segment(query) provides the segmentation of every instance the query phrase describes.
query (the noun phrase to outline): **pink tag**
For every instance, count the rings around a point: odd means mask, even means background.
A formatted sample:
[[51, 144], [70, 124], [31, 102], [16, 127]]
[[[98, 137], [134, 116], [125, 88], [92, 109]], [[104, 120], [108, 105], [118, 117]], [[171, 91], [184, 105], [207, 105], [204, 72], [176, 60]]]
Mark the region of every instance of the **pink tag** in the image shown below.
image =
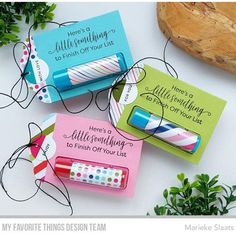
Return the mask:
[[[135, 185], [137, 177], [137, 173], [141, 154], [142, 145], [143, 141], [131, 141], [121, 136], [113, 127], [109, 122], [61, 114], [53, 114], [50, 118], [43, 122], [41, 127], [43, 131], [43, 137], [40, 138], [36, 136], [33, 140], [39, 144], [41, 148], [35, 147], [31, 147], [31, 157], [34, 167], [34, 174], [37, 179], [43, 179], [59, 186], [60, 182], [47, 162], [46, 158], [43, 154], [43, 150], [46, 151], [46, 155], [53, 167], [55, 166], [56, 157], [70, 158], [79, 162], [88, 163], [99, 163], [99, 167], [103, 165], [105, 169], [114, 167], [127, 170], [128, 176], [125, 176], [127, 182], [124, 189], [114, 188], [107, 186], [109, 183], [105, 180], [106, 186], [102, 186], [100, 182], [98, 185], [90, 180], [82, 180], [86, 182], [79, 181], [74, 181], [81, 178], [63, 178], [63, 182], [68, 186], [74, 187], [79, 189], [88, 190], [117, 195], [131, 197], [134, 195]], [[112, 171], [107, 171], [106, 180], [113, 182]], [[122, 134], [130, 139], [136, 139], [136, 138], [122, 131], [118, 131]], [[115, 183], [118, 178], [114, 178]], [[74, 164], [75, 167], [80, 165]], [[89, 166], [93, 169], [93, 165]], [[70, 177], [70, 169], [68, 173]], [[91, 177], [93, 175], [87, 175]]]

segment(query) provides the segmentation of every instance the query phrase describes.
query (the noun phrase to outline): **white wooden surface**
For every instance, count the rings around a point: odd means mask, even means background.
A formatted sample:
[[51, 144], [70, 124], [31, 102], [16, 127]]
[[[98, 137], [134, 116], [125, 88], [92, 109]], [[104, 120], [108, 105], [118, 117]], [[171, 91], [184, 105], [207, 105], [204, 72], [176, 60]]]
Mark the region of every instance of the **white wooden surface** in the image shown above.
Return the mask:
[[[235, 153], [236, 141], [235, 137], [236, 131], [236, 111], [235, 107], [236, 95], [235, 89], [236, 85], [236, 80], [235, 76], [193, 58], [181, 50], [170, 44], [167, 51], [167, 58], [177, 70], [181, 79], [224, 99], [228, 102], [223, 114], [199, 165], [194, 165], [173, 156], [148, 144], [144, 144], [137, 182], [136, 194], [133, 199], [118, 198], [70, 189], [71, 197], [74, 208], [75, 215], [98, 215], [145, 216], [147, 212], [153, 213], [154, 204], [162, 202], [162, 193], [164, 189], [177, 183], [176, 175], [181, 172], [186, 173], [190, 178], [199, 173], [220, 174], [220, 181], [231, 185], [236, 184], [236, 175], [235, 171], [236, 161]], [[156, 3], [58, 3], [55, 20], [60, 22], [72, 20], [80, 20], [118, 9], [121, 15], [134, 59], [134, 61], [146, 56], [162, 56], [162, 51], [166, 40], [156, 24]], [[5, 110], [0, 110], [1, 150], [0, 165], [2, 166], [13, 151], [28, 140], [27, 127], [28, 122], [33, 121], [39, 123], [50, 113], [55, 112], [66, 113], [60, 103], [51, 105], [42, 104], [36, 99], [26, 111], [15, 105]], [[23, 203], [16, 203], [7, 198], [0, 188], [0, 215], [67, 215], [69, 211], [65, 208], [57, 204], [42, 193], [38, 194], [33, 200]], [[34, 189], [33, 177], [30, 164], [19, 162], [11, 174], [6, 172], [5, 182], [9, 190], [15, 193], [16, 197], [23, 197], [33, 193]], [[0, 77], [1, 82], [0, 91], [8, 92], [10, 88], [18, 77], [19, 73], [13, 61], [12, 54], [12, 45], [0, 49]], [[107, 120], [107, 113], [99, 112], [94, 104], [80, 116], [92, 117], [96, 114], [97, 119]], [[86, 95], [72, 100], [67, 103], [72, 109], [76, 109], [78, 104], [86, 104]], [[21, 35], [23, 40], [27, 34], [27, 26], [23, 26]], [[161, 69], [166, 70], [162, 65], [157, 65]], [[104, 95], [104, 105], [107, 100]], [[235, 214], [236, 210], [230, 213]]]

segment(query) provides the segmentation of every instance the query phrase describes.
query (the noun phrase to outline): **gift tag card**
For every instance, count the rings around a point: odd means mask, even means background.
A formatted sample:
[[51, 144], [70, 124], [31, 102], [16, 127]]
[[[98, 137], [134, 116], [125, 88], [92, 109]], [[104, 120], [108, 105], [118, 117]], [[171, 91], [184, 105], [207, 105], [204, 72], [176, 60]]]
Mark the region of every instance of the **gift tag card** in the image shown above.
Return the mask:
[[145, 138], [145, 141], [163, 149], [166, 151], [193, 163], [198, 163], [200, 160], [224, 108], [226, 104], [225, 101], [200, 89], [180, 80], [177, 80], [166, 74], [147, 65], [140, 65], [143, 69], [134, 69], [130, 71], [125, 80], [126, 85], [119, 86], [113, 91], [111, 101], [111, 118], [113, 123], [120, 129], [139, 138]]
[[[30, 151], [30, 155], [33, 165], [34, 174], [36, 178], [45, 180], [56, 185], [60, 184], [55, 172], [61, 177], [66, 185], [84, 190], [89, 190], [121, 196], [133, 197], [134, 193], [142, 146], [142, 141], [137, 142], [128, 140], [120, 135], [109, 122], [89, 119], [80, 117], [61, 114], [55, 114], [41, 124], [42, 134], [38, 131], [35, 135], [32, 141], [39, 145], [31, 147]], [[136, 138], [121, 131], [122, 135], [128, 136], [131, 139]], [[48, 163], [47, 158], [55, 169], [53, 171]]]
[[[119, 12], [115, 11], [113, 12], [78, 22], [73, 24], [62, 26], [58, 28], [34, 34], [26, 43], [28, 47], [31, 47], [31, 53], [29, 62], [25, 71], [30, 72], [25, 76], [30, 88], [36, 92], [40, 91], [37, 95], [42, 102], [51, 103], [61, 100], [54, 86], [59, 90], [63, 99], [67, 99], [93, 91], [105, 88], [110, 86], [118, 74], [126, 70], [133, 62], [125, 32], [122, 23]], [[23, 69], [29, 57], [28, 51], [25, 47], [23, 56], [21, 59], [21, 66]]]

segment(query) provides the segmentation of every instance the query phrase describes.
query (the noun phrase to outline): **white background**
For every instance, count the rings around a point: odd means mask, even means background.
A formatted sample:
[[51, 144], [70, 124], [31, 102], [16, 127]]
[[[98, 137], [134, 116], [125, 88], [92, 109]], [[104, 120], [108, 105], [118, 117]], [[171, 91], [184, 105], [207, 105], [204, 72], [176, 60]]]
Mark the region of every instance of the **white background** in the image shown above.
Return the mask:
[[[236, 141], [235, 137], [236, 129], [236, 111], [235, 107], [236, 95], [235, 89], [236, 83], [235, 76], [200, 61], [190, 56], [180, 49], [170, 44], [167, 51], [167, 59], [177, 70], [181, 79], [226, 100], [227, 105], [199, 165], [193, 165], [148, 144], [144, 144], [140, 167], [137, 179], [136, 193], [133, 199], [117, 198], [94, 193], [70, 189], [75, 215], [98, 215], [114, 215], [145, 216], [147, 212], [153, 215], [153, 208], [156, 203], [162, 203], [162, 192], [166, 188], [177, 184], [176, 175], [182, 171], [192, 179], [197, 173], [208, 173], [213, 176], [219, 173], [221, 182], [231, 185], [236, 184], [236, 175], [235, 170], [236, 162], [235, 155]], [[156, 3], [57, 3], [55, 20], [59, 22], [84, 19], [118, 9], [121, 15], [133, 56], [135, 61], [146, 56], [154, 56], [161, 57], [163, 48], [166, 40], [159, 28], [156, 19]], [[28, 122], [33, 121], [40, 124], [49, 113], [55, 112], [66, 113], [61, 103], [48, 105], [41, 103], [37, 98], [27, 110], [22, 110], [16, 105], [4, 110], [0, 110], [1, 149], [0, 162], [1, 167], [16, 148], [28, 141], [27, 126]], [[17, 203], [9, 200], [0, 188], [0, 215], [67, 215], [69, 211], [56, 203], [40, 192], [33, 200], [23, 203]], [[31, 164], [19, 162], [14, 170], [10, 173], [6, 173], [5, 183], [14, 196], [23, 198], [35, 192]], [[12, 58], [12, 45], [0, 49], [0, 78], [1, 82], [0, 91], [7, 93], [20, 74]], [[107, 121], [107, 113], [98, 111], [94, 104], [80, 116], [93, 117]], [[68, 106], [75, 110], [81, 105], [85, 105], [87, 96], [83, 96], [67, 101]], [[27, 26], [23, 26], [21, 35], [23, 40], [27, 34]], [[158, 68], [165, 71], [164, 67], [158, 63]], [[230, 214], [235, 214], [236, 210], [232, 210]], [[104, 105], [107, 100], [104, 95]], [[20, 49], [17, 55], [20, 56]]]

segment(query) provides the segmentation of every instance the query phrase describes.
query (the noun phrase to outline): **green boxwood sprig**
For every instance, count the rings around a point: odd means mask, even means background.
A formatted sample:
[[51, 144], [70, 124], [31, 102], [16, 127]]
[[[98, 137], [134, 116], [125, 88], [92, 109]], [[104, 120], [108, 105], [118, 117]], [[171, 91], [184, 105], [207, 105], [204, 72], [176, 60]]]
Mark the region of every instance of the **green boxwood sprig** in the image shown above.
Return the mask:
[[209, 175], [205, 174], [196, 175], [196, 180], [192, 182], [181, 173], [176, 176], [180, 182], [180, 187], [171, 187], [168, 189], [164, 189], [163, 196], [165, 200], [165, 205], [157, 205], [153, 208], [156, 215], [224, 215], [228, 213], [231, 209], [236, 207], [235, 205], [236, 199], [236, 186], [220, 185], [218, 182], [219, 175], [217, 175], [212, 178], [209, 177]]
[[49, 21], [53, 19], [54, 15], [53, 11], [55, 10], [57, 4], [49, 4], [45, 2], [1, 2], [0, 5], [0, 47], [8, 44], [12, 42], [15, 43], [19, 41], [18, 33], [20, 32], [19, 25], [18, 27], [18, 22], [25, 18], [25, 23], [28, 24], [30, 23], [30, 20], [32, 20], [34, 25], [34, 29], [37, 29], [39, 25], [42, 29], [46, 27], [45, 21]]

